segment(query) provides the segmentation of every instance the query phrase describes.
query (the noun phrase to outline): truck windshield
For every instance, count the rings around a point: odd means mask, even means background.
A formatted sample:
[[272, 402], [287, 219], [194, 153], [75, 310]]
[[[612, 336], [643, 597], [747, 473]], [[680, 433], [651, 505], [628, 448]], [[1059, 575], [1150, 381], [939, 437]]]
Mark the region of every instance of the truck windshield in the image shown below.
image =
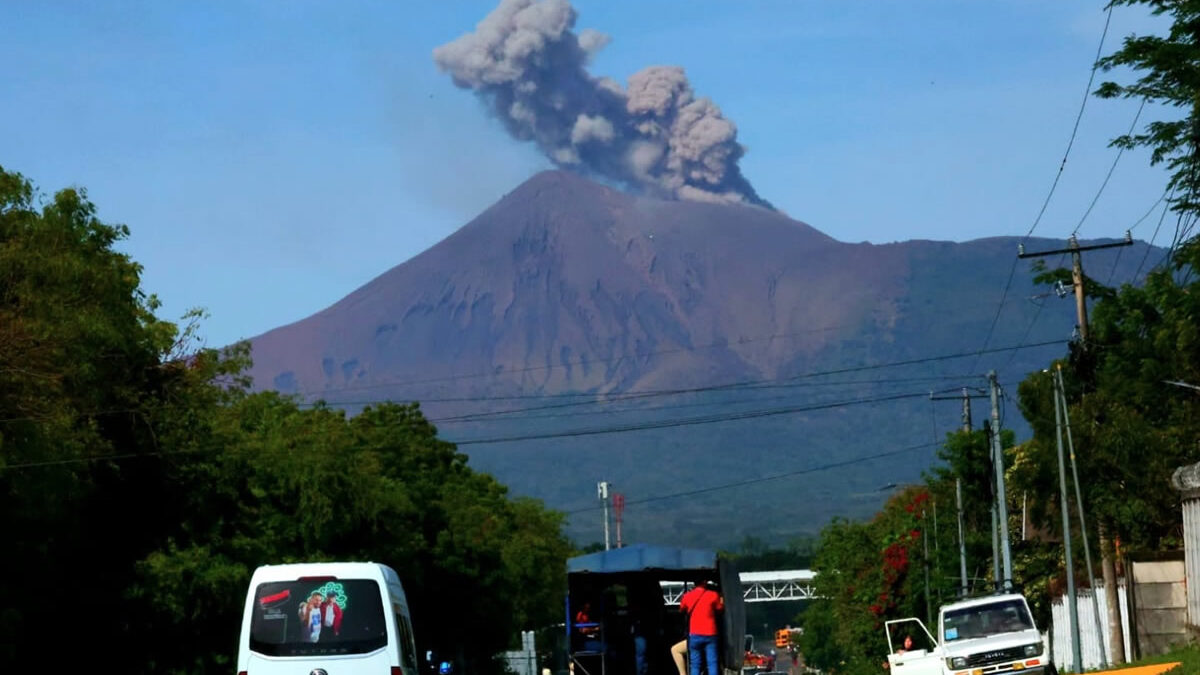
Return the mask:
[[1001, 633], [1021, 631], [1035, 628], [1033, 622], [1024, 603], [1014, 599], [950, 610], [945, 613], [943, 629], [945, 642], [979, 638]]

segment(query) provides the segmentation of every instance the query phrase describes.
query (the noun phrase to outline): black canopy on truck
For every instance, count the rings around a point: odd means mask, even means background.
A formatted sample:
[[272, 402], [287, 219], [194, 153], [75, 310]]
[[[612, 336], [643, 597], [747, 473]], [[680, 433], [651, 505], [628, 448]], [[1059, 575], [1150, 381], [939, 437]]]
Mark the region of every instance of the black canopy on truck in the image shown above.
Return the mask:
[[[639, 544], [575, 557], [567, 561], [568, 592], [566, 601], [569, 653], [578, 675], [622, 675], [635, 673], [635, 636], [643, 639], [649, 675], [670, 675], [676, 672], [669, 653], [671, 645], [686, 638], [687, 628], [677, 602], [667, 604], [664, 594], [673, 591], [677, 594], [686, 585], [708, 582], [715, 584], [726, 602], [721, 624], [720, 659], [725, 669], [740, 673], [744, 657], [745, 611], [738, 571], [734, 563], [709, 550]], [[579, 622], [579, 611], [584, 611], [588, 621]]]

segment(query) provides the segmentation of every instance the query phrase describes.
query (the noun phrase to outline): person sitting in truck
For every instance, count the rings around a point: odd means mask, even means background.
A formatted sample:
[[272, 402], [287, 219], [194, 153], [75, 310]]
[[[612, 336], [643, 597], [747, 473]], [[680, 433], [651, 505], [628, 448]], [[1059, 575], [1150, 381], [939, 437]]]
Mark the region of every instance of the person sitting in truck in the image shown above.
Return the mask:
[[688, 675], [688, 670], [686, 661], [688, 649], [688, 642], [686, 638], [679, 641], [672, 646], [670, 650], [672, 658], [676, 666], [679, 675]]
[[575, 622], [577, 630], [582, 634], [589, 637], [596, 635], [599, 631], [599, 626], [592, 621], [591, 614], [591, 606], [590, 602], [584, 602], [582, 606], [575, 616]]
[[895, 653], [902, 654], [912, 650], [914, 643], [911, 634], [906, 634], [901, 645], [897, 648]]
[[605, 646], [601, 639], [601, 627], [594, 617], [590, 601], [585, 601], [574, 616], [574, 631], [582, 639], [582, 650], [590, 652], [601, 652]]

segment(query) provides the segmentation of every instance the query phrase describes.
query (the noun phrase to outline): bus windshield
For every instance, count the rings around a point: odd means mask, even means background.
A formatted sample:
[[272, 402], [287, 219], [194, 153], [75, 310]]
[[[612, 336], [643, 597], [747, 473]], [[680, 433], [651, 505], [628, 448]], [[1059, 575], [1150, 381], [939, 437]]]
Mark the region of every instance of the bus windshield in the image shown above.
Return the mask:
[[312, 656], [368, 653], [386, 646], [388, 641], [379, 585], [374, 580], [356, 579], [302, 580], [261, 583], [256, 589], [250, 633], [250, 650], [268, 656]]

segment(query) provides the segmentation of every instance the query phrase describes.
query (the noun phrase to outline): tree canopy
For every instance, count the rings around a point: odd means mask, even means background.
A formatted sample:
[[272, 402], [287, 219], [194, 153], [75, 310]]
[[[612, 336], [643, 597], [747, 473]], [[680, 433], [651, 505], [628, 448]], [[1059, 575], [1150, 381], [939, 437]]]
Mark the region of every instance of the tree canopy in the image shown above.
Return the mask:
[[418, 646], [452, 658], [473, 672], [497, 672], [493, 656], [509, 647], [520, 631], [552, 625], [561, 615], [564, 562], [573, 549], [562, 533], [563, 516], [530, 499], [517, 499], [491, 477], [473, 470], [451, 444], [441, 441], [416, 404], [374, 406], [353, 417], [321, 404], [309, 406], [271, 392], [252, 393], [244, 373], [250, 361], [247, 344], [219, 350], [196, 348], [192, 340], [203, 312], [190, 312], [179, 325], [155, 317], [158, 300], [140, 290], [140, 266], [115, 248], [129, 229], [101, 222], [83, 190], [63, 189], [43, 205], [35, 202], [33, 185], [21, 175], [0, 169], [0, 505], [6, 517], [8, 578], [19, 586], [0, 611], [0, 653], [12, 664], [67, 645], [90, 660], [117, 656], [130, 672], [227, 672], [233, 663], [249, 576], [257, 565], [292, 561], [369, 560], [390, 564], [400, 574], [411, 603]]

